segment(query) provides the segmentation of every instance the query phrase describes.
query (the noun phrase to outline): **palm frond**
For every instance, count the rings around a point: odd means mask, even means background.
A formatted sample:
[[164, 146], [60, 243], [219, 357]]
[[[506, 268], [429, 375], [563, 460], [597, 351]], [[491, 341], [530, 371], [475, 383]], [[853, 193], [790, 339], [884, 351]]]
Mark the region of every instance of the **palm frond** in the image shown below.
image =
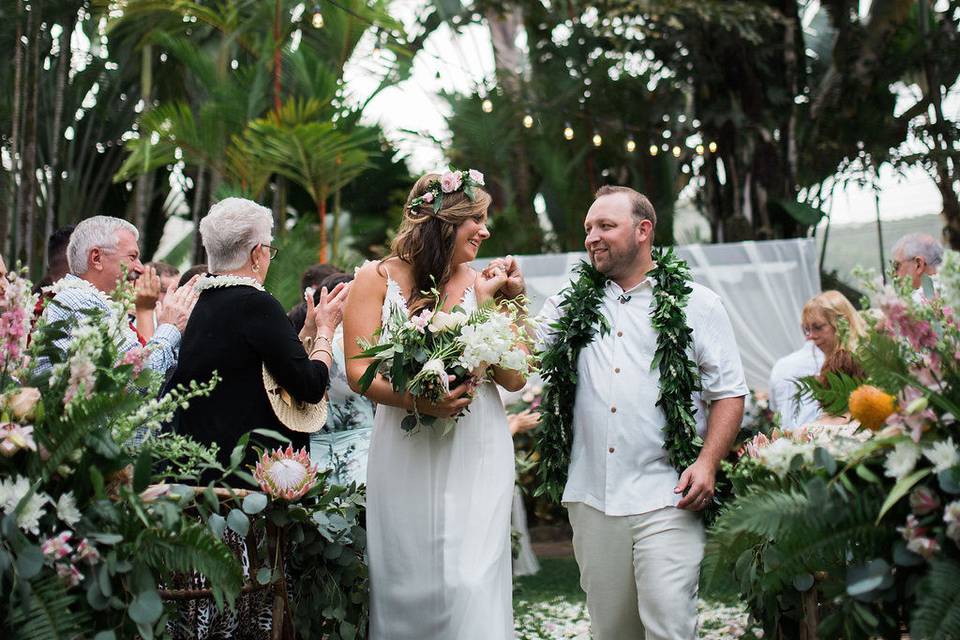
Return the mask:
[[941, 557], [932, 561], [928, 575], [924, 578], [919, 588], [924, 597], [918, 598], [918, 604], [911, 621], [911, 637], [917, 640], [952, 639], [960, 638], [960, 563], [950, 558]]
[[57, 575], [48, 575], [42, 579], [31, 582], [28, 594], [27, 606], [15, 606], [10, 609], [9, 628], [14, 630], [14, 640], [67, 640], [82, 636], [89, 627], [89, 620], [84, 611], [76, 606], [79, 599], [77, 591], [68, 592], [62, 580]]

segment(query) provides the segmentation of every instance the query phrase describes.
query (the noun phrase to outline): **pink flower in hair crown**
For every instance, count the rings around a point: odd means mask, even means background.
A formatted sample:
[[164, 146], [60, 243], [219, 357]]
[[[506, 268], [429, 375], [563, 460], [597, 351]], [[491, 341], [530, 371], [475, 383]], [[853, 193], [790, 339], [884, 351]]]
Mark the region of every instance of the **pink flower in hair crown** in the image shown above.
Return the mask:
[[440, 180], [441, 190], [446, 194], [452, 193], [458, 190], [461, 186], [463, 182], [462, 177], [460, 172], [450, 171], [443, 174]]
[[468, 172], [469, 177], [472, 182], [479, 186], [483, 186], [485, 185], [483, 173], [471, 168]]
[[430, 191], [426, 191], [420, 198], [423, 202], [428, 203], [428, 204], [433, 202], [434, 200], [434, 194]]

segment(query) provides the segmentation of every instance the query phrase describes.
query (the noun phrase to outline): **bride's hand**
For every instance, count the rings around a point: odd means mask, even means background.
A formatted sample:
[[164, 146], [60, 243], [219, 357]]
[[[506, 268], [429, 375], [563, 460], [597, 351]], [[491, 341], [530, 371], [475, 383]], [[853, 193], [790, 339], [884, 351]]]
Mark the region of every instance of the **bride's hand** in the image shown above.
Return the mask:
[[483, 304], [494, 299], [494, 297], [507, 282], [507, 273], [503, 267], [491, 265], [478, 274], [475, 290], [478, 303]]
[[[473, 399], [471, 393], [472, 389], [469, 382], [465, 382], [450, 390], [446, 396], [437, 403], [431, 403], [424, 400], [415, 399], [416, 408], [419, 413], [440, 418], [446, 418], [458, 415], [470, 404]], [[450, 376], [451, 380], [455, 377]]]
[[501, 258], [497, 258], [491, 261], [484, 271], [500, 268], [505, 272], [507, 278], [506, 282], [499, 292], [505, 298], [512, 299], [525, 293], [525, 282], [517, 260], [511, 255]]

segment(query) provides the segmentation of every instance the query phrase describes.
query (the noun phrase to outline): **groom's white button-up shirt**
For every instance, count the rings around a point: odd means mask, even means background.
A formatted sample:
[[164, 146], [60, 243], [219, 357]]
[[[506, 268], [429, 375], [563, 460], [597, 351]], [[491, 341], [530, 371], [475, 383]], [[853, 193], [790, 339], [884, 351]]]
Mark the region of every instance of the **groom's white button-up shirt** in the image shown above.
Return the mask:
[[[611, 281], [605, 287], [602, 313], [610, 320], [610, 333], [598, 337], [580, 352], [573, 426], [574, 434], [568, 480], [562, 499], [563, 503], [582, 502], [611, 516], [638, 515], [678, 503], [681, 497], [673, 492], [679, 473], [670, 465], [663, 447], [664, 412], [656, 406], [659, 393], [659, 370], [650, 371], [658, 336], [651, 323], [653, 281], [648, 278], [627, 292]], [[702, 391], [693, 397], [699, 433], [705, 434], [707, 408], [713, 400], [748, 395], [734, 333], [718, 294], [693, 282], [686, 311], [687, 321], [693, 332], [692, 358], [701, 372]], [[538, 320], [541, 343], [550, 344], [550, 325], [562, 315], [561, 294], [548, 299]]]

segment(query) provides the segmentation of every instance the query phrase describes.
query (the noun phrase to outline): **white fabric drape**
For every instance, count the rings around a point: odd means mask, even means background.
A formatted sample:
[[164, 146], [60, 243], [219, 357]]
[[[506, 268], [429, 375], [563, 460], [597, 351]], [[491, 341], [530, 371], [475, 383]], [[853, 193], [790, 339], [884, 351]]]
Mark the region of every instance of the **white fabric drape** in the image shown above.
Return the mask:
[[[800, 316], [804, 302], [821, 291], [815, 241], [811, 239], [782, 240], [716, 244], [696, 244], [677, 247], [678, 254], [689, 263], [694, 280], [715, 291], [721, 298], [732, 323], [743, 362], [745, 376], [751, 389], [765, 389], [772, 365], [779, 358], [794, 351], [803, 344]], [[539, 311], [545, 299], [561, 290], [569, 281], [573, 268], [587, 256], [582, 251], [558, 254], [516, 256], [525, 276], [532, 310]], [[489, 259], [475, 261], [475, 267], [481, 268]]]

